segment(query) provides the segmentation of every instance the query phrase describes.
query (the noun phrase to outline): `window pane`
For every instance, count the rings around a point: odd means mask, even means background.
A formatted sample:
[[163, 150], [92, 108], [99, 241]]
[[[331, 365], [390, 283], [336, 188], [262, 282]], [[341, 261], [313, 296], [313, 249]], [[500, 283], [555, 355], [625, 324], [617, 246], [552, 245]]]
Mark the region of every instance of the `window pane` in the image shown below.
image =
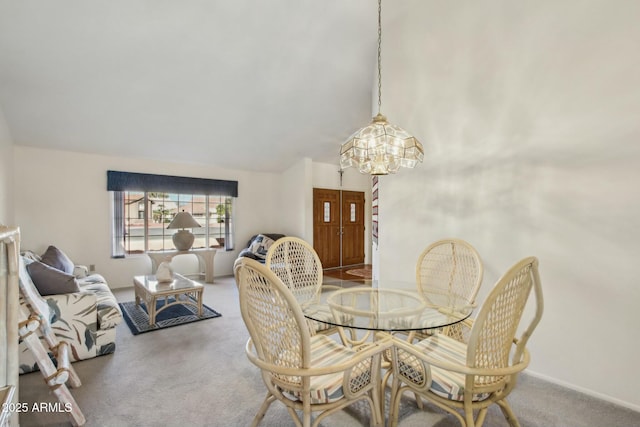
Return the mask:
[[123, 191], [112, 191], [112, 224], [111, 231], [112, 235], [111, 254], [113, 258], [121, 258], [125, 256], [126, 251], [124, 242], [125, 230], [125, 206], [124, 201], [125, 195]]
[[226, 212], [225, 229], [226, 243], [224, 246], [226, 250], [233, 250], [234, 246], [233, 218], [232, 211], [233, 213], [233, 205], [234, 199], [230, 197], [226, 197], [225, 200]]
[[[122, 215], [124, 221], [117, 219], [114, 210], [113, 230], [114, 245], [117, 240], [122, 242], [126, 254], [142, 253], [146, 251], [176, 250], [172, 238], [177, 229], [166, 229], [177, 213], [184, 211], [189, 212], [201, 226], [189, 230], [196, 236], [192, 248], [204, 248], [209, 247], [233, 249], [232, 228], [232, 217], [231, 213], [233, 198], [229, 197], [156, 192], [143, 192], [125, 191], [122, 201], [118, 204], [121, 208], [115, 207]], [[124, 236], [116, 232], [118, 222], [122, 224], [119, 229], [124, 229]], [[114, 252], [114, 256], [120, 255]]]
[[224, 247], [225, 236], [224, 231], [224, 204], [221, 204], [221, 197], [217, 196], [210, 196], [209, 203], [209, 218], [210, 224], [209, 228], [210, 236], [210, 246], [215, 247]]
[[149, 210], [148, 233], [148, 250], [163, 250], [174, 249], [171, 230], [166, 229], [175, 214], [177, 204], [171, 199], [170, 194], [158, 192], [148, 192], [148, 198], [149, 202], [148, 206]]
[[207, 235], [206, 222], [206, 196], [202, 195], [191, 195], [189, 201], [180, 205], [180, 210], [191, 213], [194, 219], [199, 223], [201, 227], [191, 229], [191, 232], [194, 234], [195, 238], [192, 248], [205, 248], [206, 246]]
[[140, 203], [144, 204], [145, 197], [143, 192], [125, 192], [124, 202], [125, 216], [125, 227], [124, 244], [126, 253], [143, 253], [145, 250], [145, 245], [144, 214], [140, 219], [139, 210], [139, 205]]

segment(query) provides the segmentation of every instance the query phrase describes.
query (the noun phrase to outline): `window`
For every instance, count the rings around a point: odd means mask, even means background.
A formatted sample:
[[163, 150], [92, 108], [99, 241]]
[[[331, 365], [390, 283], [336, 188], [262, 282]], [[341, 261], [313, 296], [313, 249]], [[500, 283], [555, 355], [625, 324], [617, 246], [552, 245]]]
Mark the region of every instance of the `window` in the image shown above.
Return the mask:
[[113, 217], [112, 226], [112, 257], [122, 257], [151, 250], [175, 250], [172, 239], [174, 231], [166, 228], [176, 214], [182, 211], [189, 212], [202, 227], [191, 230], [195, 237], [193, 248], [223, 248], [230, 251], [234, 248], [233, 217], [233, 207], [234, 199], [237, 195], [237, 182], [205, 179], [108, 171], [108, 189], [112, 194]]
[[144, 201], [140, 201], [139, 203], [138, 201], [138, 219], [144, 219], [146, 210], [145, 209], [145, 205]]

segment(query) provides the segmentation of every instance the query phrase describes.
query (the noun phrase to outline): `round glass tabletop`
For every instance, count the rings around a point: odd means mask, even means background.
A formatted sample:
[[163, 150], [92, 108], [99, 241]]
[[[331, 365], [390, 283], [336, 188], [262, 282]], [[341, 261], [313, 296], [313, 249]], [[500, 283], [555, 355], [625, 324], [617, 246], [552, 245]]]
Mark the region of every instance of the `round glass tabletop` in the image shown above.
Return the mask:
[[339, 282], [337, 286], [326, 286], [318, 300], [302, 304], [303, 313], [307, 318], [332, 325], [358, 329], [380, 331], [410, 331], [440, 328], [458, 323], [471, 315], [473, 308], [466, 299], [455, 295], [435, 292], [420, 293], [415, 286], [408, 283], [373, 281], [371, 286], [354, 286], [353, 282]]

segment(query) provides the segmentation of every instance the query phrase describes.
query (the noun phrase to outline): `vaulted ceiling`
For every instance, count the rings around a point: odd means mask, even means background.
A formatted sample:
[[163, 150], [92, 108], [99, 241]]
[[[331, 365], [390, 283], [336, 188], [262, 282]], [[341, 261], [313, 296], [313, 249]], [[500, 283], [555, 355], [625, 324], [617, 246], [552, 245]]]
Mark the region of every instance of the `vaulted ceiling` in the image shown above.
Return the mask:
[[320, 162], [337, 163], [340, 144], [354, 131], [370, 121], [375, 72], [377, 3], [373, 0], [121, 0], [99, 1], [73, 0], [0, 0], [0, 106], [15, 145], [20, 145], [121, 156], [203, 163], [221, 167], [278, 172], [292, 165], [296, 160], [306, 156]]

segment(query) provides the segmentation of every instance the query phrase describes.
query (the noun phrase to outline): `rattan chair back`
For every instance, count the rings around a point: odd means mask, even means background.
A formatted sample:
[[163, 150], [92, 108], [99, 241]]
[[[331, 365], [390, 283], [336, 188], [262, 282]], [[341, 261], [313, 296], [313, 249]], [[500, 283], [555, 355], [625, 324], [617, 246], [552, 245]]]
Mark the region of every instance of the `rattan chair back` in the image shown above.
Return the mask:
[[278, 276], [283, 283], [290, 289], [300, 304], [315, 300], [321, 291], [323, 279], [323, 271], [321, 262], [316, 252], [310, 244], [298, 237], [284, 237], [274, 242], [269, 249], [266, 256], [265, 265]]
[[[264, 362], [291, 368], [307, 368], [309, 363], [309, 345], [310, 335], [305, 318], [298, 303], [293, 294], [274, 273], [258, 262], [248, 259], [244, 259], [237, 271], [240, 299], [241, 315], [247, 327], [257, 354]], [[300, 382], [289, 376], [286, 381]], [[281, 356], [287, 354], [286, 359]]]
[[458, 239], [445, 239], [434, 242], [425, 249], [419, 257], [416, 267], [416, 281], [418, 289], [426, 296], [426, 291], [438, 293], [465, 300], [468, 304], [473, 305], [481, 284], [483, 276], [483, 265], [479, 255], [475, 248], [466, 241]]
[[[396, 340], [393, 357], [394, 377], [390, 418], [391, 427], [397, 426], [400, 398], [404, 391], [411, 391], [417, 396], [421, 396], [455, 416], [463, 427], [482, 426], [489, 407], [495, 403], [499, 406], [511, 426], [519, 426], [517, 419], [506, 399], [515, 386], [518, 374], [528, 366], [530, 358], [526, 346], [530, 336], [540, 321], [543, 310], [543, 295], [538, 270], [538, 258], [528, 257], [515, 264], [500, 278], [483, 303], [472, 325], [467, 340], [461, 341], [452, 336], [437, 334], [427, 338], [417, 344]], [[529, 323], [523, 330], [520, 325], [532, 289], [535, 296], [535, 309]]]
[[[499, 369], [520, 363], [524, 354], [527, 342], [541, 318], [543, 310], [542, 290], [538, 270], [538, 260], [534, 257], [528, 257], [517, 263], [500, 278], [491, 292], [487, 297], [473, 323], [467, 348], [467, 366], [475, 368], [492, 369]], [[520, 337], [516, 337], [521, 319], [525, 310], [526, 303], [533, 288], [535, 294], [536, 304], [534, 316]], [[475, 385], [486, 385], [502, 380], [500, 376], [476, 376]], [[515, 341], [515, 351], [512, 352], [512, 345]], [[509, 360], [511, 354], [513, 360]]]
[[[365, 401], [371, 409], [371, 425], [383, 426], [380, 400], [380, 354], [391, 346], [390, 339], [379, 341], [355, 350], [341, 345], [327, 336], [313, 334], [298, 302], [292, 291], [268, 267], [248, 258], [243, 258], [236, 262], [234, 270], [238, 284], [241, 314], [250, 336], [246, 349], [246, 353], [250, 361], [260, 368], [268, 393], [251, 426], [257, 426], [272, 402], [277, 400], [285, 404], [296, 425], [300, 427], [317, 427], [323, 418], [342, 408], [359, 401]], [[311, 418], [312, 411], [319, 413], [313, 422]]]

